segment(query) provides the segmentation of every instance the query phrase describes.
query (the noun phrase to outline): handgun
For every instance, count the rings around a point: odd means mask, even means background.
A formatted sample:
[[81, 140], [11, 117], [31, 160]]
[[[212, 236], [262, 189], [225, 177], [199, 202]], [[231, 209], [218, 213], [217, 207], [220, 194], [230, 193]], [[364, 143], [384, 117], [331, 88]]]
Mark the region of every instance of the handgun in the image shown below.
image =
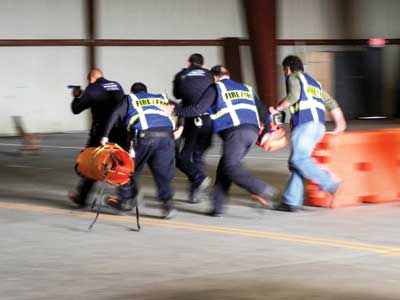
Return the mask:
[[70, 89], [81, 89], [81, 86], [79, 85], [67, 85], [67, 88]]

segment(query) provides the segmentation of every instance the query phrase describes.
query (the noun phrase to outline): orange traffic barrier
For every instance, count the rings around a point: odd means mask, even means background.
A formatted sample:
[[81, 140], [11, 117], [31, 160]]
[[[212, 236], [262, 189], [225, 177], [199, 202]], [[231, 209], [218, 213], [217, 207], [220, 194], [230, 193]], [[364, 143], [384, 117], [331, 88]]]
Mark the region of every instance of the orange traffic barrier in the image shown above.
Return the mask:
[[318, 144], [313, 153], [314, 159], [323, 167], [327, 168], [342, 180], [341, 184], [336, 194], [333, 196], [319, 189], [318, 185], [309, 181], [306, 187], [308, 194], [308, 204], [316, 206], [331, 207], [339, 207], [353, 205], [357, 205], [363, 202], [374, 203], [393, 201], [400, 199], [400, 129], [382, 129], [384, 130], [364, 131], [357, 131], [349, 132], [339, 135], [326, 134], [320, 143]]
[[107, 182], [114, 185], [121, 185], [127, 183], [130, 179], [131, 174], [134, 172], [134, 163], [129, 154], [116, 144], [106, 144], [105, 146], [93, 147], [88, 147], [80, 152], [77, 158], [75, 168], [78, 174], [85, 177], [96, 180], [102, 180], [107, 179]]

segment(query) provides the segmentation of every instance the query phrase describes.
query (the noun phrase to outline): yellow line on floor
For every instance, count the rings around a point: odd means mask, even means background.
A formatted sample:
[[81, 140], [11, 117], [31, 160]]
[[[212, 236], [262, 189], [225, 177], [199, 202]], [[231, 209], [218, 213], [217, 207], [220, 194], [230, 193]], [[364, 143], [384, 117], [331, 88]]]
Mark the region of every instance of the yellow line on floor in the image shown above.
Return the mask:
[[[281, 240], [319, 246], [327, 246], [382, 254], [390, 256], [397, 256], [400, 252], [400, 248], [393, 247], [382, 245], [340, 240], [329, 239], [298, 235], [263, 231], [249, 230], [237, 228], [218, 226], [197, 224], [191, 223], [157, 219], [145, 218], [141, 218], [142, 224], [164, 227], [214, 233], [236, 235], [249, 237], [260, 238], [275, 240]], [[43, 206], [5, 202], [0, 202], [0, 208], [21, 210], [33, 212], [57, 214], [68, 216], [74, 216], [86, 218], [94, 218], [93, 212], [88, 212], [56, 208]], [[115, 215], [101, 214], [101, 220], [119, 222], [136, 223], [134, 216], [120, 215]]]

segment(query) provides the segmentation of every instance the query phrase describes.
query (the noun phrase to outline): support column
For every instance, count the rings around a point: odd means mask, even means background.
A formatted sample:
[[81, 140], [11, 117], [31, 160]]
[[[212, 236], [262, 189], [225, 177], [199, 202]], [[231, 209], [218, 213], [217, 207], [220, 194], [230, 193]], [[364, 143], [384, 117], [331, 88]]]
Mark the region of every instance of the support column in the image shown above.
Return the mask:
[[277, 73], [276, 66], [277, 66], [276, 55], [276, 0], [243, 0], [246, 12], [247, 22], [249, 34], [251, 50], [259, 97], [269, 106], [275, 104], [277, 100]]
[[240, 57], [240, 40], [237, 38], [224, 38], [223, 40], [224, 58], [224, 63], [226, 67], [230, 70], [230, 77], [234, 80], [242, 83], [241, 55]]
[[90, 70], [96, 67], [96, 50], [94, 44], [93, 46], [93, 42], [96, 37], [96, 0], [87, 0], [87, 21], [86, 19], [87, 27], [87, 39], [88, 39], [90, 43], [88, 47], [88, 66], [89, 70]]

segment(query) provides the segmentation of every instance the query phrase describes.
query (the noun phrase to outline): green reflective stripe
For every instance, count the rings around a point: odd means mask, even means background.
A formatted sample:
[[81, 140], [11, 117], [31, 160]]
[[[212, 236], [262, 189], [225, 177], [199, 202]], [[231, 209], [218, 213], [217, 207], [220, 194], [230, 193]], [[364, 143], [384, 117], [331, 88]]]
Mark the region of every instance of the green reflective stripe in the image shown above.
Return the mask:
[[[303, 85], [303, 88], [307, 98], [308, 110], [309, 108], [313, 117], [314, 122], [318, 122], [319, 120], [319, 118], [316, 106], [314, 105], [313, 105], [315, 100], [314, 99], [310, 93], [308, 92], [309, 88], [308, 82], [303, 74], [299, 73], [299, 77]], [[300, 107], [301, 111], [303, 109], [306, 109], [302, 107], [307, 107], [302, 105]]]
[[132, 103], [134, 107], [137, 111], [138, 114], [137, 114], [140, 120], [139, 120], [141, 124], [142, 129], [144, 130], [148, 129], [148, 124], [142, 107], [135, 104], [137, 103], [134, 102], [138, 101], [139, 103], [139, 99], [135, 94], [131, 93], [130, 96], [132, 99]]
[[[217, 82], [218, 87], [219, 86], [222, 93], [222, 97], [226, 106], [227, 113], [229, 113], [233, 122], [233, 125], [236, 126], [240, 125], [240, 121], [235, 110], [233, 105], [231, 101], [227, 100], [224, 95], [228, 94], [227, 93], [227, 90], [223, 82]], [[223, 111], [225, 109], [224, 107]]]
[[172, 117], [168, 116], [169, 121], [170, 120], [173, 130], [177, 129], [176, 128], [176, 121], [173, 120]]
[[224, 108], [220, 110], [215, 114], [211, 114], [210, 117], [213, 120], [215, 120], [221, 117], [226, 114], [229, 114], [230, 112], [228, 108]]
[[299, 111], [300, 109], [300, 107], [299, 102], [297, 102], [291, 106], [290, 107], [290, 112], [293, 114]]
[[[173, 117], [166, 114], [166, 115], [171, 123], [171, 124], [173, 128], [174, 131], [176, 127], [177, 118], [178, 119], [177, 117]], [[161, 95], [163, 99], [166, 103], [164, 104], [168, 104], [169, 100], [170, 99], [168, 99], [166, 94], [162, 93]]]
[[[248, 89], [252, 96], [253, 95], [254, 95], [254, 93], [253, 88], [249, 85], [248, 84], [244, 84]], [[260, 126], [260, 121], [259, 116], [258, 109], [255, 109], [256, 116], [258, 125]], [[255, 102], [254, 96], [253, 97], [253, 101]]]
[[304, 100], [297, 102], [290, 107], [290, 111], [291, 113], [295, 113], [302, 110], [306, 110], [314, 108], [318, 108], [322, 110], [325, 110], [325, 105], [322, 103], [314, 99], [313, 100], [309, 100], [305, 101]]
[[131, 128], [132, 125], [136, 122], [139, 117], [139, 115], [133, 115], [135, 116], [131, 117], [131, 119], [130, 119], [128, 124], [127, 127], [128, 132], [130, 132]]
[[[225, 115], [230, 113], [230, 112], [229, 108], [224, 108], [220, 110], [215, 114], [211, 114], [210, 117], [213, 120], [217, 119]], [[254, 105], [246, 104], [239, 104], [235, 106], [238, 108], [236, 109], [242, 109], [251, 110], [257, 114], [257, 109]], [[257, 116], [258, 118], [258, 115]]]
[[129, 94], [129, 97], [131, 101], [132, 105], [136, 110], [137, 108], [136, 101], [138, 100], [137, 96], [133, 94]]
[[[178, 118], [170, 116], [171, 115], [166, 115], [170, 121], [172, 125], [173, 129], [174, 130], [175, 130], [177, 121]], [[169, 100], [166, 95], [167, 94], [162, 93], [164, 94], [161, 94], [163, 99], [164, 99], [166, 103], [164, 104], [168, 104]], [[176, 120], [173, 119], [175, 118]]]
[[318, 98], [322, 98], [322, 93], [321, 89], [319, 89], [313, 86], [308, 86], [307, 89], [307, 93], [313, 96]]

